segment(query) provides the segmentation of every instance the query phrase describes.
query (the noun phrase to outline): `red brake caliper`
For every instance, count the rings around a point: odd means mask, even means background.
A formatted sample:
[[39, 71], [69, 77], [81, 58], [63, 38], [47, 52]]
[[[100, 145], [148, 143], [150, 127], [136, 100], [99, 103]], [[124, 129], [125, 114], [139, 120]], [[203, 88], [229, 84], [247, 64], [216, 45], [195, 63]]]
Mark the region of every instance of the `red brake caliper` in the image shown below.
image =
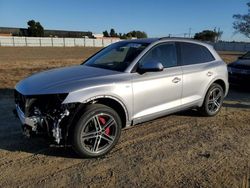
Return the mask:
[[[105, 117], [104, 119], [102, 116], [99, 116], [98, 118], [100, 123], [101, 123], [101, 124], [103, 127], [106, 123]], [[108, 135], [110, 135], [110, 127], [107, 127], [105, 130], [105, 134]]]

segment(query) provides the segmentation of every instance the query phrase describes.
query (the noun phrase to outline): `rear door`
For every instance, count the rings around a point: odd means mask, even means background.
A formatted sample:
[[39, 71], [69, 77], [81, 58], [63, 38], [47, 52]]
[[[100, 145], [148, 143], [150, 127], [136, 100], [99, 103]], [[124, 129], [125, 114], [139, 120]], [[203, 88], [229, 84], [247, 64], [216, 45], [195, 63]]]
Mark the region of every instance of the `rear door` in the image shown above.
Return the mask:
[[211, 61], [212, 63], [215, 59], [208, 49], [205, 46], [194, 43], [182, 42], [178, 42], [177, 44], [182, 66], [183, 77], [182, 106], [186, 106], [194, 104], [204, 99], [204, 91], [211, 79], [213, 74], [212, 70], [212, 66]]

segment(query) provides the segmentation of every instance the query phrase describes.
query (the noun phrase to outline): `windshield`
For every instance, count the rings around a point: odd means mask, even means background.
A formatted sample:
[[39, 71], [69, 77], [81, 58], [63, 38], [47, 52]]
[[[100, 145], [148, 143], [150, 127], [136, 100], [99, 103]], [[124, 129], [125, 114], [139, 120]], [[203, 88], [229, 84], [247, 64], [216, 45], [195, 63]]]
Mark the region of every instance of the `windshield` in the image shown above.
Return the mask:
[[101, 68], [124, 72], [126, 69], [137, 56], [150, 44], [148, 43], [132, 42], [126, 41], [121, 42], [115, 43], [102, 50], [92, 57], [85, 62], [84, 65]]
[[247, 53], [240, 57], [240, 59], [250, 59], [250, 52], [247, 52]]

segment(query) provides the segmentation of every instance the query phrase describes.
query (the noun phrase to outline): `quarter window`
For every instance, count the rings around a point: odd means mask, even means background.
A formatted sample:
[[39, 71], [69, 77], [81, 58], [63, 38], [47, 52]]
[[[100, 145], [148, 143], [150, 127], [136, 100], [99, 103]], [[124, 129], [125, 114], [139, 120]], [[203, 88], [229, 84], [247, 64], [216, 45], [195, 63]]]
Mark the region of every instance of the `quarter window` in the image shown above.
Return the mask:
[[177, 65], [177, 58], [175, 45], [171, 43], [167, 44], [167, 43], [165, 44], [161, 44], [154, 47], [144, 56], [142, 58], [139, 62], [139, 66], [142, 66], [144, 63], [149, 62], [157, 62], [155, 63], [161, 62], [165, 69], [166, 68], [173, 67]]
[[188, 65], [195, 64], [204, 63], [212, 61], [216, 60], [215, 59], [208, 49], [205, 47], [201, 45], [190, 43], [180, 43], [181, 53], [182, 61], [182, 65]]

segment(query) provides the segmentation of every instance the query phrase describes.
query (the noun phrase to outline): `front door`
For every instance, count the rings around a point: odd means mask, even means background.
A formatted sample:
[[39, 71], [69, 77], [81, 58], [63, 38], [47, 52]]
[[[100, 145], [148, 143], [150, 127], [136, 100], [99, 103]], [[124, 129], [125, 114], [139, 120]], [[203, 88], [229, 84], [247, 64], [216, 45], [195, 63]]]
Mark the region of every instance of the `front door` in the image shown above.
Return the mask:
[[133, 89], [133, 109], [134, 119], [138, 119], [143, 118], [149, 116], [160, 115], [177, 108], [181, 105], [182, 85], [182, 71], [181, 67], [177, 66], [177, 61], [176, 48], [174, 43], [164, 43], [155, 46], [146, 53], [141, 59], [138, 63], [138, 66], [142, 66], [145, 62], [160, 62], [164, 66], [164, 70], [159, 72], [147, 72], [143, 74], [135, 73], [133, 75], [133, 79], [132, 83]]

